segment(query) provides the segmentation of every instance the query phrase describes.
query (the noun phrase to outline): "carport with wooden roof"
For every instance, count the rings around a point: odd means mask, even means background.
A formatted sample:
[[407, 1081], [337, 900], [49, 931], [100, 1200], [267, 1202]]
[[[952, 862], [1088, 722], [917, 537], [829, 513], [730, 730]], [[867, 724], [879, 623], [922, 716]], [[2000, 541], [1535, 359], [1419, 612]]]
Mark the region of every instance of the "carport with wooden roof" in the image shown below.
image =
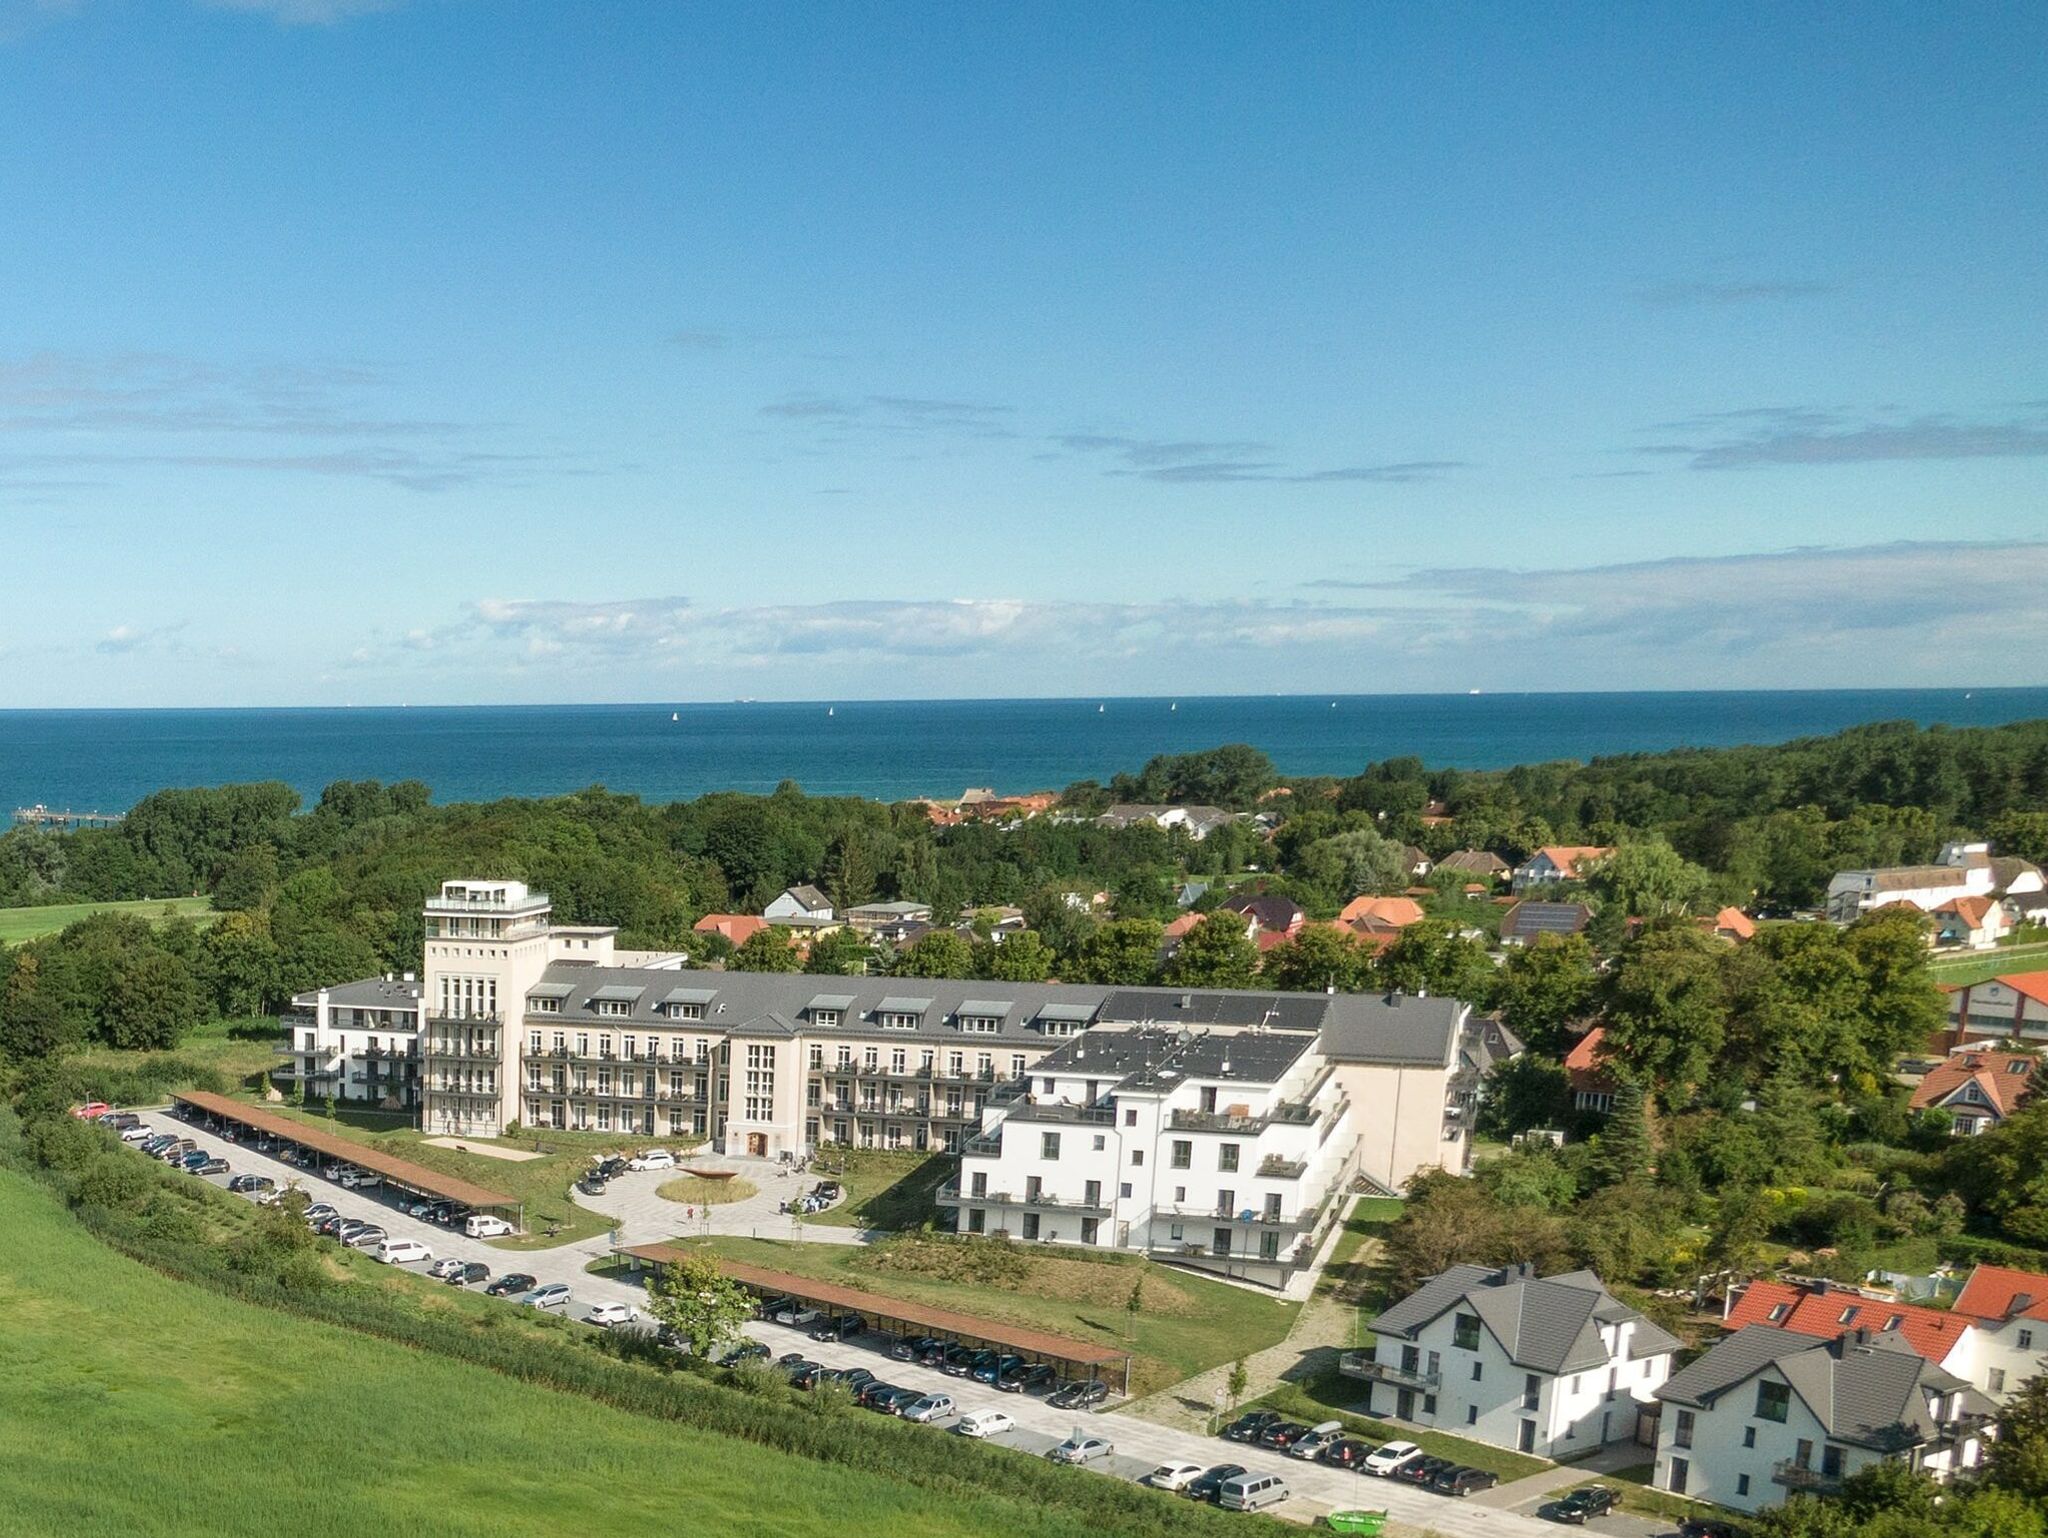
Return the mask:
[[468, 1208], [502, 1217], [523, 1231], [523, 1205], [519, 1198], [429, 1168], [371, 1146], [209, 1091], [174, 1091], [169, 1098], [175, 1104], [333, 1161], [376, 1173], [385, 1183], [417, 1196], [460, 1203]]
[[[885, 1296], [821, 1280], [708, 1255], [698, 1255], [712, 1260], [723, 1274], [764, 1298], [784, 1295], [835, 1314], [858, 1313], [872, 1326], [900, 1336], [925, 1335], [964, 1345], [999, 1349], [1063, 1369], [1080, 1368], [1085, 1376], [1102, 1377], [1102, 1368], [1121, 1366], [1122, 1393], [1129, 1393], [1131, 1353], [1127, 1348], [1104, 1347], [1050, 1332], [983, 1318], [955, 1310]], [[619, 1252], [631, 1259], [635, 1269], [655, 1268], [693, 1254], [669, 1244], [626, 1246]]]

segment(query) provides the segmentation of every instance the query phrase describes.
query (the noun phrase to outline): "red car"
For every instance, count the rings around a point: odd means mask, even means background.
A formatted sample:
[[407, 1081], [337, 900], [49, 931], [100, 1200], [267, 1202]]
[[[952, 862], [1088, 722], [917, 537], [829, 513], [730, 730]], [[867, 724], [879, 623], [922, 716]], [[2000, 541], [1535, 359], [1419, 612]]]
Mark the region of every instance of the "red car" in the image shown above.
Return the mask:
[[108, 1103], [96, 1100], [91, 1100], [70, 1110], [70, 1115], [81, 1120], [92, 1120], [114, 1108]]

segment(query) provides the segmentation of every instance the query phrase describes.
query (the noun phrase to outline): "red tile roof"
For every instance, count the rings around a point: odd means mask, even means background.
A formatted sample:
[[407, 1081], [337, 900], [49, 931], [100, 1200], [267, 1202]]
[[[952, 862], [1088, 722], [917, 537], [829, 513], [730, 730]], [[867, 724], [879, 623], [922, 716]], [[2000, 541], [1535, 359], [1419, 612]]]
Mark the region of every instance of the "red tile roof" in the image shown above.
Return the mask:
[[1722, 908], [1712, 919], [1709, 926], [1715, 933], [1725, 933], [1741, 940], [1752, 938], [1756, 931], [1755, 921], [1739, 909], [1731, 906]]
[[1980, 1264], [1971, 1273], [1953, 1307], [1956, 1314], [1991, 1323], [2000, 1322], [2011, 1316], [2022, 1297], [2028, 1300], [2018, 1311], [2025, 1318], [2048, 1322], [2048, 1275], [1990, 1265]]
[[1597, 1092], [1612, 1091], [1613, 1077], [1605, 1071], [1604, 1028], [1596, 1026], [1581, 1037], [1566, 1056], [1563, 1065], [1573, 1089]]
[[1927, 1073], [1913, 1093], [1908, 1105], [1916, 1110], [1942, 1105], [1966, 1086], [1974, 1083], [1988, 1105], [2002, 1118], [2011, 1114], [2034, 1090], [2044, 1067], [2041, 1058], [2030, 1052], [2000, 1052], [1975, 1049], [1956, 1051]]
[[1339, 914], [1339, 921], [1347, 923], [1363, 918], [1373, 918], [1396, 927], [1405, 927], [1422, 921], [1425, 915], [1419, 903], [1408, 897], [1359, 896], [1348, 903]]
[[1937, 1365], [1948, 1356], [1972, 1321], [1950, 1312], [1907, 1303], [1867, 1298], [1846, 1289], [1757, 1280], [1747, 1285], [1731, 1302], [1723, 1322], [1731, 1331], [1750, 1325], [1767, 1325], [1825, 1339], [1837, 1338], [1858, 1329], [1898, 1332], [1916, 1353]]
[[1553, 866], [1567, 875], [1573, 874], [1582, 863], [1591, 863], [1606, 859], [1614, 853], [1613, 846], [1542, 846], [1531, 852], [1530, 862], [1539, 856], [1547, 857]]
[[770, 926], [766, 919], [756, 915], [711, 913], [703, 916], [693, 927], [694, 932], [720, 934], [737, 947], [753, 934]]

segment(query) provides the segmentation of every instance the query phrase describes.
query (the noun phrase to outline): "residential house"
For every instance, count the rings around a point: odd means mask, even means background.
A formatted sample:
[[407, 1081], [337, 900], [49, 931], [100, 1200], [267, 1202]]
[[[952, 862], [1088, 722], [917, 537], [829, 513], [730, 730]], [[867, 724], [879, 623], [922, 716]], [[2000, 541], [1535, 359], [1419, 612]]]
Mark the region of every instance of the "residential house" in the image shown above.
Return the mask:
[[1222, 910], [1243, 914], [1255, 921], [1261, 931], [1283, 937], [1296, 933], [1306, 921], [1306, 910], [1293, 900], [1273, 894], [1249, 894], [1230, 898], [1220, 905]]
[[1434, 865], [1424, 850], [1414, 845], [1403, 845], [1402, 850], [1402, 869], [1407, 878], [1412, 881], [1419, 881], [1428, 876]]
[[2032, 891], [2023, 893], [2009, 892], [2001, 901], [2014, 928], [2024, 925], [2048, 926], [2048, 892]]
[[1724, 1305], [1723, 1324], [1732, 1331], [1755, 1325], [1766, 1325], [1822, 1339], [1835, 1339], [1863, 1329], [1894, 1336], [1929, 1362], [1967, 1380], [1971, 1378], [1977, 1337], [1968, 1318], [1950, 1311], [1897, 1301], [1824, 1279], [1801, 1282], [1757, 1280], [1732, 1288]]
[[1196, 805], [1164, 805], [1118, 804], [1112, 806], [1095, 820], [1102, 825], [1118, 829], [1146, 821], [1166, 830], [1181, 829], [1198, 842], [1216, 829], [1237, 820], [1238, 814], [1214, 806]]
[[1844, 925], [1878, 908], [1907, 902], [1929, 913], [1956, 899], [1989, 896], [1994, 891], [1995, 875], [1987, 854], [1981, 862], [1969, 859], [1970, 852], [1985, 846], [1948, 845], [1943, 851], [1944, 858], [1935, 864], [1842, 871], [1831, 877], [1824, 903], [1828, 919]]
[[2048, 1370], [2048, 1274], [1981, 1264], [1974, 1269], [1952, 1306], [1955, 1314], [1971, 1321], [1976, 1344], [1970, 1380], [1992, 1400], [2005, 1403], [2033, 1378]]
[[900, 900], [867, 902], [849, 907], [843, 916], [849, 926], [864, 934], [872, 935], [909, 922], [930, 923], [933, 915], [930, 905], [916, 901]]
[[2048, 970], [1998, 975], [1975, 983], [1943, 988], [1948, 997], [1949, 1025], [1947, 1045], [1969, 1045], [2013, 1040], [2048, 1045]]
[[1604, 1041], [1604, 1027], [1595, 1026], [1580, 1037], [1565, 1057], [1563, 1065], [1573, 1097], [1574, 1110], [1605, 1114], [1612, 1108], [1618, 1082], [1606, 1065], [1607, 1057]]
[[1728, 906], [1722, 908], [1711, 918], [1702, 918], [1697, 921], [1701, 927], [1720, 938], [1739, 943], [1753, 938], [1756, 931], [1755, 921], [1738, 908]]
[[1828, 1340], [1762, 1323], [1739, 1329], [1668, 1380], [1655, 1395], [1662, 1402], [1654, 1477], [1655, 1486], [1746, 1512], [1777, 1504], [1793, 1493], [1827, 1493], [1856, 1471], [1882, 1461], [1901, 1462], [1941, 1480], [1980, 1462], [1983, 1436], [1996, 1406], [1965, 1379], [1927, 1360], [1901, 1336], [1863, 1328]]
[[419, 1104], [419, 1039], [424, 988], [412, 972], [344, 983], [293, 996], [279, 1022], [286, 1036], [277, 1053], [287, 1061], [272, 1077], [296, 1084], [308, 1100], [333, 1100], [408, 1108]]
[[1509, 864], [1499, 856], [1488, 851], [1464, 848], [1435, 863], [1435, 870], [1455, 872], [1489, 883], [1509, 876], [1512, 872]]
[[1912, 1110], [1942, 1109], [1952, 1114], [1952, 1134], [1970, 1137], [1990, 1130], [2001, 1124], [2035, 1093], [2046, 1065], [2038, 1053], [1965, 1048], [1953, 1052], [1928, 1072], [1914, 1090], [1909, 1103]]
[[1419, 817], [1421, 824], [1426, 827], [1433, 827], [1447, 825], [1453, 820], [1446, 802], [1438, 799], [1429, 799]]
[[1177, 907], [1183, 909], [1191, 908], [1210, 890], [1212, 883], [1206, 880], [1190, 879], [1179, 883], [1175, 890], [1175, 902]]
[[1533, 851], [1527, 859], [1512, 871], [1511, 888], [1517, 893], [1536, 888], [1583, 880], [1593, 867], [1613, 854], [1612, 846], [1543, 846]]
[[817, 886], [805, 884], [787, 888], [764, 908], [762, 917], [772, 923], [791, 923], [805, 925], [830, 923], [834, 917], [833, 905], [828, 897]]
[[1585, 903], [1528, 899], [1512, 902], [1502, 913], [1499, 925], [1499, 940], [1502, 945], [1526, 945], [1545, 934], [1567, 936], [1583, 933], [1591, 921], [1592, 909]]
[[693, 925], [693, 931], [702, 934], [718, 934], [736, 948], [753, 935], [769, 927], [769, 919], [753, 915], [725, 913], [707, 913]]
[[1361, 919], [1371, 918], [1396, 930], [1421, 922], [1426, 914], [1416, 899], [1404, 896], [1388, 897], [1366, 895], [1354, 898], [1339, 912], [1338, 923], [1351, 924]]
[[1991, 950], [2011, 929], [2012, 921], [2003, 903], [1990, 894], [1952, 898], [1929, 911], [1933, 921], [1932, 942], [1936, 947]]
[[1486, 1079], [1495, 1067], [1521, 1056], [1526, 1048], [1522, 1040], [1497, 1017], [1473, 1017], [1460, 1038], [1459, 1065], [1452, 1084], [1452, 1100], [1458, 1119], [1469, 1129], [1474, 1122], [1485, 1093]]
[[1678, 1339], [1617, 1299], [1590, 1270], [1538, 1278], [1527, 1264], [1502, 1269], [1460, 1264], [1432, 1278], [1371, 1321], [1378, 1342], [1372, 1352], [1344, 1356], [1339, 1370], [1366, 1381], [1366, 1411], [1546, 1458], [1565, 1459], [1637, 1437], [1639, 1418], [1669, 1374]]

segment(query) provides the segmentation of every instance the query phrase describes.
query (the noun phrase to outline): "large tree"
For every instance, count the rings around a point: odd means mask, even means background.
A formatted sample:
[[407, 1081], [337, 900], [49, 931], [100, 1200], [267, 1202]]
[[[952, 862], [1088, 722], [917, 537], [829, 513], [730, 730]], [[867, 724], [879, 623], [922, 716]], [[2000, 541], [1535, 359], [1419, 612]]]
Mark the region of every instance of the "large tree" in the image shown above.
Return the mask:
[[691, 1354], [705, 1359], [723, 1346], [740, 1338], [743, 1325], [754, 1316], [753, 1296], [740, 1284], [725, 1276], [713, 1259], [687, 1253], [660, 1266], [648, 1280], [649, 1312], [678, 1336]]
[[1178, 947], [1163, 969], [1162, 981], [1172, 986], [1200, 988], [1249, 988], [1258, 968], [1259, 952], [1245, 932], [1245, 920], [1235, 912], [1220, 910], [1207, 916], [1181, 937]]
[[1359, 941], [1335, 926], [1308, 923], [1283, 943], [1266, 952], [1260, 970], [1261, 979], [1276, 990], [1310, 992], [1355, 992], [1364, 987], [1370, 974], [1371, 955]]
[[1557, 1053], [1567, 1046], [1566, 1027], [1582, 1018], [1591, 1006], [1598, 980], [1593, 949], [1583, 936], [1540, 935], [1533, 944], [1511, 951], [1499, 969], [1493, 1001], [1504, 1022], [1530, 1047]]
[[1115, 920], [1103, 926], [1081, 944], [1074, 969], [1078, 981], [1119, 985], [1145, 985], [1156, 981], [1163, 927], [1151, 920]]

